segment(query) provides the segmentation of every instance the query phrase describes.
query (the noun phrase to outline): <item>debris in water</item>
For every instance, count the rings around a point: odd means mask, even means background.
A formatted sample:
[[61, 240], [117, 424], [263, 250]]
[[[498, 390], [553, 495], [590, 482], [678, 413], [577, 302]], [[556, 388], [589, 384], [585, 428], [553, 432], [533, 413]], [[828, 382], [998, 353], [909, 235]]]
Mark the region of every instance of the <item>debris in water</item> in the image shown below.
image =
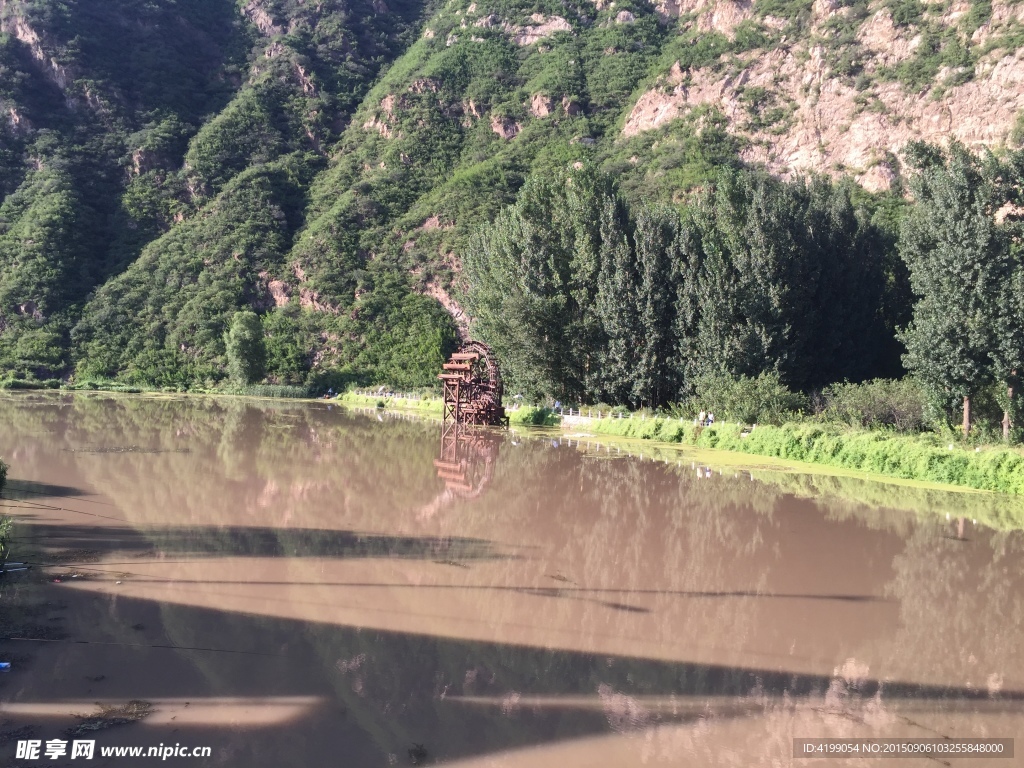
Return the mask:
[[428, 752], [422, 744], [414, 743], [412, 747], [408, 749], [408, 754], [411, 764], [416, 765], [424, 764], [428, 756]]
[[99, 711], [93, 715], [74, 715], [82, 721], [77, 725], [64, 732], [68, 736], [77, 736], [121, 725], [140, 721], [152, 713], [152, 704], [146, 701], [138, 700], [133, 700], [121, 706], [98, 705]]

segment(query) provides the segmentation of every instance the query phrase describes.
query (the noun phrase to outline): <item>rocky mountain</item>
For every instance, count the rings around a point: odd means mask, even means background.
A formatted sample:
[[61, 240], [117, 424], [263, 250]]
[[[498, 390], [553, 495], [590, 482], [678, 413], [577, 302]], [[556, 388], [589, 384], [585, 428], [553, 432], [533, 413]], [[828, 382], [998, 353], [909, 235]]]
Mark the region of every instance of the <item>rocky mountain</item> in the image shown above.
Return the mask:
[[811, 171], [854, 176], [870, 194], [898, 194], [901, 147], [914, 137], [940, 141], [948, 136], [997, 148], [1023, 139], [1024, 3], [902, 0], [771, 0], [648, 4], [642, 0], [451, 0], [435, 3], [400, 0], [0, 0], [0, 374], [24, 377], [117, 378], [170, 386], [216, 381], [224, 375], [224, 333], [232, 313], [245, 306], [259, 311], [267, 338], [271, 381], [299, 383], [324, 374], [413, 385], [424, 382], [465, 323], [458, 287], [461, 251], [471, 233], [511, 201], [528, 176], [583, 162], [609, 172], [627, 197], [678, 203], [720, 168], [759, 164], [782, 176]]
[[661, 127], [703, 105], [715, 106], [728, 118], [730, 130], [747, 138], [741, 157], [782, 174], [803, 171], [852, 174], [869, 190], [889, 189], [899, 172], [899, 153], [913, 139], [942, 143], [953, 137], [968, 145], [1000, 146], [1021, 140], [1024, 60], [1018, 53], [1024, 38], [1024, 4], [1003, 2], [847, 2], [816, 0], [812, 3], [665, 3], [657, 9], [671, 23], [725, 36], [734, 42], [751, 35], [760, 38], [758, 49], [723, 55], [714, 62], [691, 68], [676, 63], [634, 102], [622, 132], [626, 137]]

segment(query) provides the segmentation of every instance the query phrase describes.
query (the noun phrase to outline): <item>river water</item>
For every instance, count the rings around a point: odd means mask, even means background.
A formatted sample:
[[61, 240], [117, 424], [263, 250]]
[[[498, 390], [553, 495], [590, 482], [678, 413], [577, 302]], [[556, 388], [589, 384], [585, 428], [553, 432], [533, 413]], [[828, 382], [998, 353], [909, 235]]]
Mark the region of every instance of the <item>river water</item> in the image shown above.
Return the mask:
[[[330, 404], [139, 396], [26, 394], [0, 397], [0, 454], [11, 467], [1, 511], [18, 520], [12, 559], [37, 563], [33, 570], [0, 576], [0, 605], [8, 614], [0, 654], [14, 666], [0, 678], [0, 764], [28, 765], [14, 758], [15, 738], [60, 739], [88, 715], [138, 699], [150, 713], [142, 721], [89, 732], [98, 745], [209, 745], [213, 756], [170, 763], [235, 766], [638, 766], [756, 766], [849, 764], [792, 758], [794, 737], [1024, 737], [1024, 533], [982, 525], [1014, 510], [1016, 500], [736, 466], [735, 459], [666, 451], [659, 460], [578, 437], [495, 432], [442, 438], [440, 424], [351, 411]], [[947, 761], [947, 765], [1018, 765], [1020, 759]], [[934, 760], [902, 759], [895, 766], [934, 764]], [[111, 765], [153, 764], [124, 757]]]

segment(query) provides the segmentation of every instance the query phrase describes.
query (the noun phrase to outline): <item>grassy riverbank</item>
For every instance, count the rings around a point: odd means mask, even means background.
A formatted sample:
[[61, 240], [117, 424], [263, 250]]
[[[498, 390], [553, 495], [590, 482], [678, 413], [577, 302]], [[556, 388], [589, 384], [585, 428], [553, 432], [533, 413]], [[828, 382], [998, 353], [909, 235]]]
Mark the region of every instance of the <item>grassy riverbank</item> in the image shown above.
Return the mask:
[[[762, 425], [752, 429], [740, 424], [722, 423], [703, 428], [679, 419], [663, 417], [591, 418], [575, 416], [563, 418], [545, 409], [525, 406], [508, 413], [514, 426], [558, 426], [578, 432], [646, 440], [769, 457], [891, 477], [1024, 496], [1024, 452], [1000, 446], [970, 447], [943, 441], [935, 434], [903, 435], [888, 431], [856, 429], [812, 422], [790, 423], [779, 426]], [[394, 408], [435, 415], [441, 414], [442, 402], [435, 398], [385, 398], [346, 393], [338, 398], [340, 402], [354, 406]]]
[[407, 411], [412, 411], [426, 415], [441, 416], [443, 412], [443, 400], [433, 397], [407, 396], [409, 397], [375, 395], [358, 393], [350, 390], [336, 397], [334, 401], [354, 407], [373, 408], [392, 408]]
[[675, 419], [662, 418], [634, 419], [573, 419], [577, 427], [594, 433], [655, 440], [811, 463], [851, 470], [868, 472], [904, 479], [940, 483], [1011, 494], [1024, 494], [1024, 455], [1020, 451], [1001, 447], [966, 448], [952, 443], [942, 444], [936, 435], [924, 433], [910, 437], [883, 431], [853, 430], [815, 423], [791, 423], [780, 426], [763, 425], [752, 429], [736, 424], [719, 424], [704, 428]]

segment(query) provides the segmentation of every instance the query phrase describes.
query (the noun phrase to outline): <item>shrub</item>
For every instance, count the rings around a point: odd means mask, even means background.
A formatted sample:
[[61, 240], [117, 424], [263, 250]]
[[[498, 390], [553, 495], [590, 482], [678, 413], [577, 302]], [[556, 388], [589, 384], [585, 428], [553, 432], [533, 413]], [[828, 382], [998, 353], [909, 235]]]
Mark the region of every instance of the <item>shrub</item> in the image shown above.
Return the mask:
[[823, 391], [824, 405], [821, 415], [827, 420], [837, 421], [854, 426], [871, 428], [888, 427], [901, 432], [920, 432], [925, 426], [925, 416], [928, 406], [928, 399], [925, 391], [917, 381], [911, 378], [899, 380], [877, 379], [859, 384], [837, 384], [827, 388]]
[[560, 422], [560, 417], [550, 409], [542, 407], [525, 406], [509, 413], [509, 420], [511, 424], [523, 426], [557, 426]]
[[[6, 560], [12, 527], [12, 521], [10, 517], [0, 517], [0, 564]], [[1, 488], [3, 483], [0, 483]]]
[[692, 417], [702, 410], [714, 413], [717, 420], [751, 423], [781, 424], [808, 405], [806, 399], [802, 394], [792, 392], [782, 383], [778, 372], [760, 373], [756, 378], [719, 373], [701, 376], [693, 382], [694, 393], [683, 406], [682, 410]]
[[229, 331], [225, 336], [225, 346], [229, 373], [233, 381], [241, 385], [249, 385], [263, 378], [266, 369], [267, 355], [263, 328], [258, 316], [252, 311], [238, 311], [232, 318]]

